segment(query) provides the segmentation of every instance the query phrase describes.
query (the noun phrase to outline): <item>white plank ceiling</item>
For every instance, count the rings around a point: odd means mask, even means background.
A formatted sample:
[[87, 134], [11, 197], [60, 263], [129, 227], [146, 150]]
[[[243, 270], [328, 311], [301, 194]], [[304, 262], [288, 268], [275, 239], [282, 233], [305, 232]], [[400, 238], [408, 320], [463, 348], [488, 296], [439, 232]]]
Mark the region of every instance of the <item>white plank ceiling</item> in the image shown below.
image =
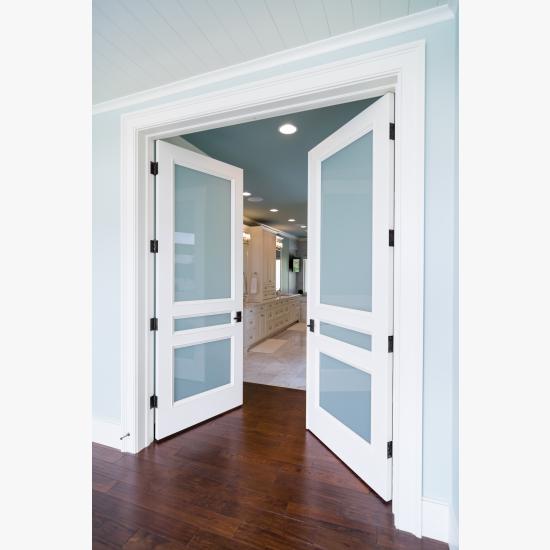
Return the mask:
[[159, 86], [277, 52], [432, 8], [442, 4], [447, 4], [447, 0], [93, 0], [93, 98], [94, 104]]

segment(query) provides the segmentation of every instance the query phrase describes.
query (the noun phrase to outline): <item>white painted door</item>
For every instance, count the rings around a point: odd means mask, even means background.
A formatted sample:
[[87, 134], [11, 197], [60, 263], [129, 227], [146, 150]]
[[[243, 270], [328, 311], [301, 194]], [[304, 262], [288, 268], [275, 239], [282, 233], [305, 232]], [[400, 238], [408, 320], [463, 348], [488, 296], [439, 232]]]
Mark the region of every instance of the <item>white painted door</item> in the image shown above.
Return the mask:
[[242, 205], [243, 174], [241, 169], [188, 150], [159, 141], [157, 147], [158, 174], [156, 178], [156, 219], [158, 246], [156, 261], [156, 306], [157, 318], [155, 379], [157, 400], [155, 423], [155, 438], [160, 439], [243, 404], [243, 330], [240, 320], [243, 304]]
[[390, 125], [394, 120], [394, 97], [387, 93], [309, 152], [308, 198], [308, 310], [310, 321], [307, 344], [307, 428], [313, 433], [377, 493], [385, 500], [391, 499], [391, 468], [392, 412], [392, 357], [388, 338], [393, 335], [393, 248], [389, 246], [389, 231], [393, 230], [394, 164], [394, 141], [390, 134]]

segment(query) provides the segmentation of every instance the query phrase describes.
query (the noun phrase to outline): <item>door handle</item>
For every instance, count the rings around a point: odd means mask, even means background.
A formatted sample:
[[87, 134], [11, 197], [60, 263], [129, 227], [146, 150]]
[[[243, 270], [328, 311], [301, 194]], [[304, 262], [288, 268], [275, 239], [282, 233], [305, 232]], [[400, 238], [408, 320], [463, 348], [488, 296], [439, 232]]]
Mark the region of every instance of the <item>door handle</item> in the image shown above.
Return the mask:
[[306, 325], [309, 328], [310, 332], [314, 332], [314, 330], [315, 324], [313, 319], [310, 319], [310, 323]]
[[242, 312], [237, 310], [236, 315], [233, 319], [236, 320], [237, 323], [242, 322]]

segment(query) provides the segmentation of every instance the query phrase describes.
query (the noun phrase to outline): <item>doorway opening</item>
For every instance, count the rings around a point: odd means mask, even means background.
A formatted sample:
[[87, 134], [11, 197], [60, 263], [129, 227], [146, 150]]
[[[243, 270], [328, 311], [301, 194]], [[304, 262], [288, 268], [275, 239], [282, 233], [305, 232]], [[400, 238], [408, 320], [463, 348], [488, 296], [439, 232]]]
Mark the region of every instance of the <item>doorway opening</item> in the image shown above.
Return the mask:
[[[156, 310], [154, 319], [155, 345], [155, 432], [157, 441], [212, 419], [243, 404], [243, 381], [306, 391], [304, 427], [316, 437], [385, 501], [392, 500], [392, 395], [393, 347], [387, 345], [393, 338], [393, 243], [387, 240], [394, 230], [394, 95], [388, 92], [383, 97], [343, 104], [182, 136], [177, 143], [156, 143], [157, 161], [154, 167], [157, 239], [154, 245]], [[310, 266], [305, 286], [300, 268], [304, 262]], [[287, 403], [280, 403], [282, 423]], [[301, 323], [302, 306], [307, 307]]]
[[[306, 391], [306, 333], [308, 321], [307, 307], [308, 235], [307, 221], [308, 167], [308, 152], [378, 99], [377, 97], [346, 103], [187, 134], [170, 142], [243, 169], [243, 269], [244, 381]], [[345, 266], [341, 265], [341, 286], [346, 286]]]

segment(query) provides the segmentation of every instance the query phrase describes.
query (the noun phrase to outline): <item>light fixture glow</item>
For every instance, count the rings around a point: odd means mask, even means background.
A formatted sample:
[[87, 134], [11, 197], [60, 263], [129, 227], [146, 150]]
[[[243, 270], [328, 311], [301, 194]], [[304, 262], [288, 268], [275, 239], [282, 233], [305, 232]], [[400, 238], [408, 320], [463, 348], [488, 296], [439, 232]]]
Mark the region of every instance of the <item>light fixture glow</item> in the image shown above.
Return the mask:
[[278, 209], [273, 208], [269, 210], [271, 211], [269, 212], [278, 212]]
[[288, 219], [289, 222], [295, 222], [295, 219], [291, 218], [292, 219]]
[[292, 124], [288, 123], [285, 123], [278, 128], [279, 132], [285, 135], [290, 135], [296, 133], [297, 129], [297, 127]]
[[251, 193], [246, 191], [244, 193], [243, 191], [243, 196], [247, 197], [251, 196]]
[[304, 229], [308, 226], [304, 225], [299, 226], [303, 229]]

